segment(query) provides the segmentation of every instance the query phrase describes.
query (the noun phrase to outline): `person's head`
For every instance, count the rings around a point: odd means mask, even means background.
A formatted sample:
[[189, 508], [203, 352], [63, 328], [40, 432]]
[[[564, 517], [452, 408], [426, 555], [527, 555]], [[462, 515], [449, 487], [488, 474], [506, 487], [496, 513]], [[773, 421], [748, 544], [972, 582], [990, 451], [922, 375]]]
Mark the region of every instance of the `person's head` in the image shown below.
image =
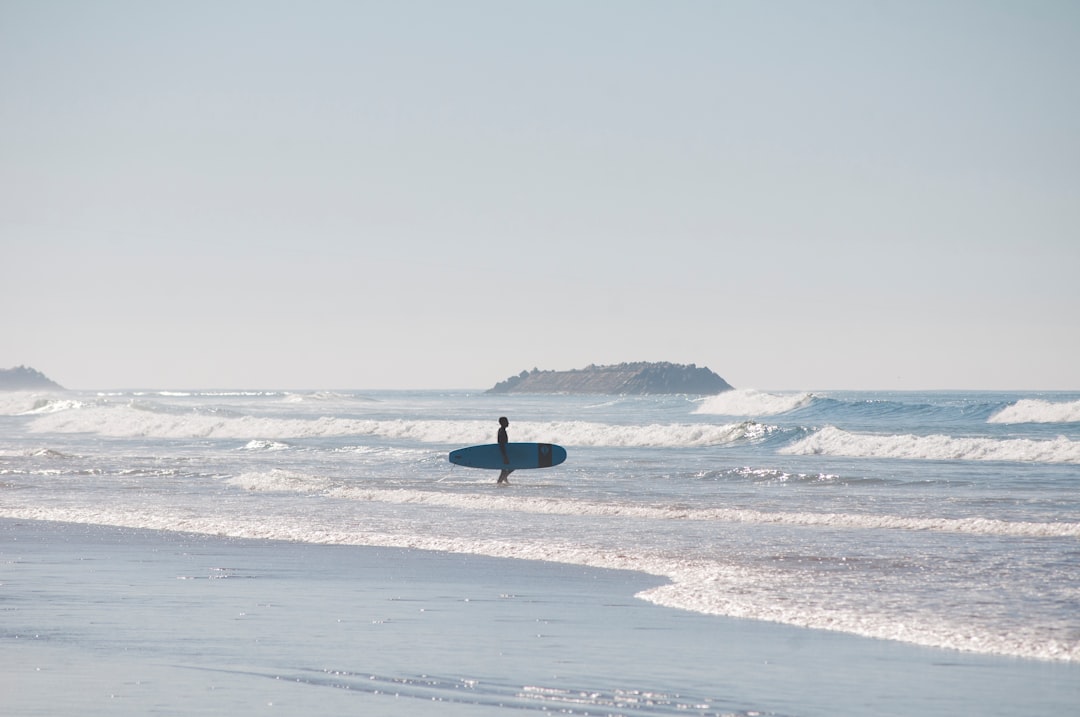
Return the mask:
[[509, 420], [505, 417], [501, 417], [497, 420], [501, 426], [505, 428], [509, 425]]

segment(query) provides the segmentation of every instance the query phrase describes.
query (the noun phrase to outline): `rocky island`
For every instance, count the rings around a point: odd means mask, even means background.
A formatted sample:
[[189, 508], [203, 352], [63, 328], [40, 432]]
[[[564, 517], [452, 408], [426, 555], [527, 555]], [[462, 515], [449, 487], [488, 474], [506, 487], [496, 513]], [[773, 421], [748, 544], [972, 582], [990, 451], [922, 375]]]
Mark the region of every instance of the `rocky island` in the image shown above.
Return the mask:
[[11, 369], [0, 369], [0, 390], [9, 390], [13, 391], [26, 390], [63, 390], [63, 387], [48, 378], [37, 370], [24, 366], [19, 366]]
[[585, 368], [563, 371], [542, 371], [538, 369], [523, 372], [497, 384], [486, 393], [578, 393], [601, 394], [690, 394], [713, 395], [734, 388], [721, 377], [706, 367], [662, 362], [637, 362], [603, 366], [590, 365]]

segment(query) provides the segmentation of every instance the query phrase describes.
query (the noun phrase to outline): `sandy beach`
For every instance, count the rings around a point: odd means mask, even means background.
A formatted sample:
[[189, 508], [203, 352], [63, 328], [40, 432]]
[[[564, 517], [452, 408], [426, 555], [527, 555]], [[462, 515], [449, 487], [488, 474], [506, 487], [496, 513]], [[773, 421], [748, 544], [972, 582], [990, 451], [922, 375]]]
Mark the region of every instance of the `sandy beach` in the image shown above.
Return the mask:
[[1080, 668], [1074, 665], [977, 656], [758, 622], [711, 617], [651, 605], [633, 596], [658, 580], [639, 573], [411, 550], [240, 540], [200, 535], [0, 519], [1, 610], [0, 678], [8, 715], [265, 714], [503, 714], [509, 710], [585, 714], [753, 714], [802, 715], [1069, 714], [1080, 702]]

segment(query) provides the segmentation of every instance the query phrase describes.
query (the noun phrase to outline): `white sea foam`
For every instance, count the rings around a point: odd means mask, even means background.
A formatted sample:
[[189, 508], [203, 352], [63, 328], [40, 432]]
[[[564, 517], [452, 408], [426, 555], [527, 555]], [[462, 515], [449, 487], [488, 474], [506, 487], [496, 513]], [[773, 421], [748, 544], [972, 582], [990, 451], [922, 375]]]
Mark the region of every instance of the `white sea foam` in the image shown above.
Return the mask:
[[45, 413], [57, 410], [63, 410], [79, 403], [58, 394], [21, 391], [0, 391], [0, 415], [7, 416], [41, 413]]
[[68, 454], [45, 447], [35, 448], [25, 447], [20, 449], [8, 450], [0, 449], [0, 457], [28, 457], [51, 458], [72, 458]]
[[780, 453], [791, 455], [821, 455], [928, 460], [966, 460], [1059, 463], [1080, 463], [1080, 442], [1061, 437], [1050, 440], [1012, 439], [997, 439], [981, 437], [953, 437], [942, 435], [917, 436], [908, 434], [898, 435], [885, 435], [854, 433], [829, 426], [799, 441], [780, 449]]
[[[490, 422], [470, 420], [374, 420], [328, 417], [313, 419], [291, 419], [153, 410], [134, 404], [111, 406], [88, 406], [81, 410], [56, 412], [36, 418], [29, 429], [37, 433], [91, 433], [115, 437], [199, 438], [278, 440], [334, 436], [373, 435], [385, 438], [413, 440], [426, 443], [467, 445], [494, 439]], [[547, 442], [578, 446], [624, 446], [653, 447], [725, 445], [740, 440], [760, 438], [773, 428], [752, 421], [720, 425], [694, 424], [621, 425], [573, 421], [561, 422], [515, 422], [513, 440], [528, 442]]]
[[85, 406], [83, 402], [71, 399], [38, 399], [32, 409], [23, 412], [18, 415], [39, 415], [71, 410], [81, 408]]
[[696, 509], [673, 506], [637, 505], [509, 496], [477, 496], [473, 494], [440, 493], [405, 489], [395, 490], [358, 488], [339, 485], [327, 490], [328, 495], [346, 499], [408, 504], [421, 503], [461, 509], [479, 509], [543, 514], [605, 517], [628, 517], [641, 519], [706, 521], [725, 523], [775, 524], [808, 527], [924, 531], [1019, 537], [1065, 537], [1080, 538], [1080, 523], [1072, 522], [1053, 523], [1015, 522], [977, 518], [952, 519], [948, 518], [914, 518], [902, 516], [796, 512], [771, 512], [748, 509], [730, 509], [718, 508]]
[[155, 396], [180, 398], [201, 397], [252, 397], [277, 395], [277, 392], [255, 391], [228, 391], [224, 390], [194, 391], [157, 390], [151, 391], [113, 392], [105, 392], [97, 394], [103, 396], [121, 396], [125, 395], [142, 396]]
[[468, 437], [490, 433], [488, 423], [472, 422], [410, 421], [400, 420], [378, 421], [328, 417], [313, 419], [293, 419], [157, 410], [136, 404], [112, 406], [95, 406], [76, 411], [68, 411], [40, 417], [31, 424], [30, 431], [38, 433], [91, 433], [115, 437], [277, 439], [371, 434], [394, 438], [409, 438], [432, 442], [456, 442]]
[[917, 606], [892, 605], [886, 613], [876, 613], [857, 603], [846, 605], [828, 590], [817, 590], [807, 584], [804, 575], [699, 561], [667, 566], [664, 574], [673, 582], [638, 593], [637, 597], [662, 605], [703, 613], [775, 622], [802, 627], [845, 632], [878, 639], [897, 640], [930, 647], [1049, 660], [1080, 661], [1080, 642], [1047, 635], [1047, 629], [1011, 627], [1007, 630], [994, 631], [990, 626], [974, 627], [968, 620], [958, 624]]
[[996, 412], [987, 419], [989, 423], [1013, 424], [1018, 423], [1069, 423], [1080, 422], [1080, 400], [1068, 402], [1051, 402], [1039, 399], [1023, 399]]
[[696, 410], [696, 414], [710, 414], [732, 416], [767, 416], [781, 414], [807, 406], [813, 401], [814, 397], [812, 393], [784, 394], [772, 394], [750, 389], [736, 389], [706, 398]]
[[287, 450], [291, 447], [288, 444], [276, 441], [260, 440], [250, 440], [244, 447], [245, 450], [260, 451], [274, 451]]
[[360, 487], [332, 481], [326, 477], [278, 470], [248, 473], [228, 480], [231, 485], [257, 491], [288, 491], [304, 494], [319, 493], [336, 499], [406, 505], [425, 505], [464, 510], [593, 517], [623, 517], [636, 519], [796, 526], [853, 529], [874, 529], [1017, 537], [1053, 537], [1080, 538], [1080, 522], [1036, 522], [1008, 521], [980, 518], [922, 518], [875, 514], [793, 512], [719, 508], [689, 508], [682, 506], [627, 504], [509, 495], [497, 495]]
[[339, 400], [356, 400], [355, 396], [328, 391], [314, 391], [303, 393], [288, 393], [281, 399], [285, 403], [323, 402]]
[[329, 480], [308, 475], [280, 469], [275, 469], [268, 472], [255, 472], [245, 473], [226, 480], [228, 484], [245, 490], [265, 492], [318, 493], [323, 491], [331, 485]]

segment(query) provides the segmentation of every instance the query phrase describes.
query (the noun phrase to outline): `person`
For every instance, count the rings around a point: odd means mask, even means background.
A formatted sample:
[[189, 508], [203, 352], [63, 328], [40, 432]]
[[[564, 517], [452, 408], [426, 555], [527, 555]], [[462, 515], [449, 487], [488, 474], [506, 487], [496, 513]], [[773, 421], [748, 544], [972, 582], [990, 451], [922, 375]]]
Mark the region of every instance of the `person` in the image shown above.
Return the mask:
[[[509, 464], [509, 458], [507, 449], [508, 441], [507, 429], [509, 422], [506, 417], [500, 417], [498, 420], [500, 427], [498, 430], [497, 439], [499, 449], [503, 459], [504, 464]], [[514, 470], [505, 468], [501, 470], [501, 472], [496, 484], [509, 484], [508, 477]]]

